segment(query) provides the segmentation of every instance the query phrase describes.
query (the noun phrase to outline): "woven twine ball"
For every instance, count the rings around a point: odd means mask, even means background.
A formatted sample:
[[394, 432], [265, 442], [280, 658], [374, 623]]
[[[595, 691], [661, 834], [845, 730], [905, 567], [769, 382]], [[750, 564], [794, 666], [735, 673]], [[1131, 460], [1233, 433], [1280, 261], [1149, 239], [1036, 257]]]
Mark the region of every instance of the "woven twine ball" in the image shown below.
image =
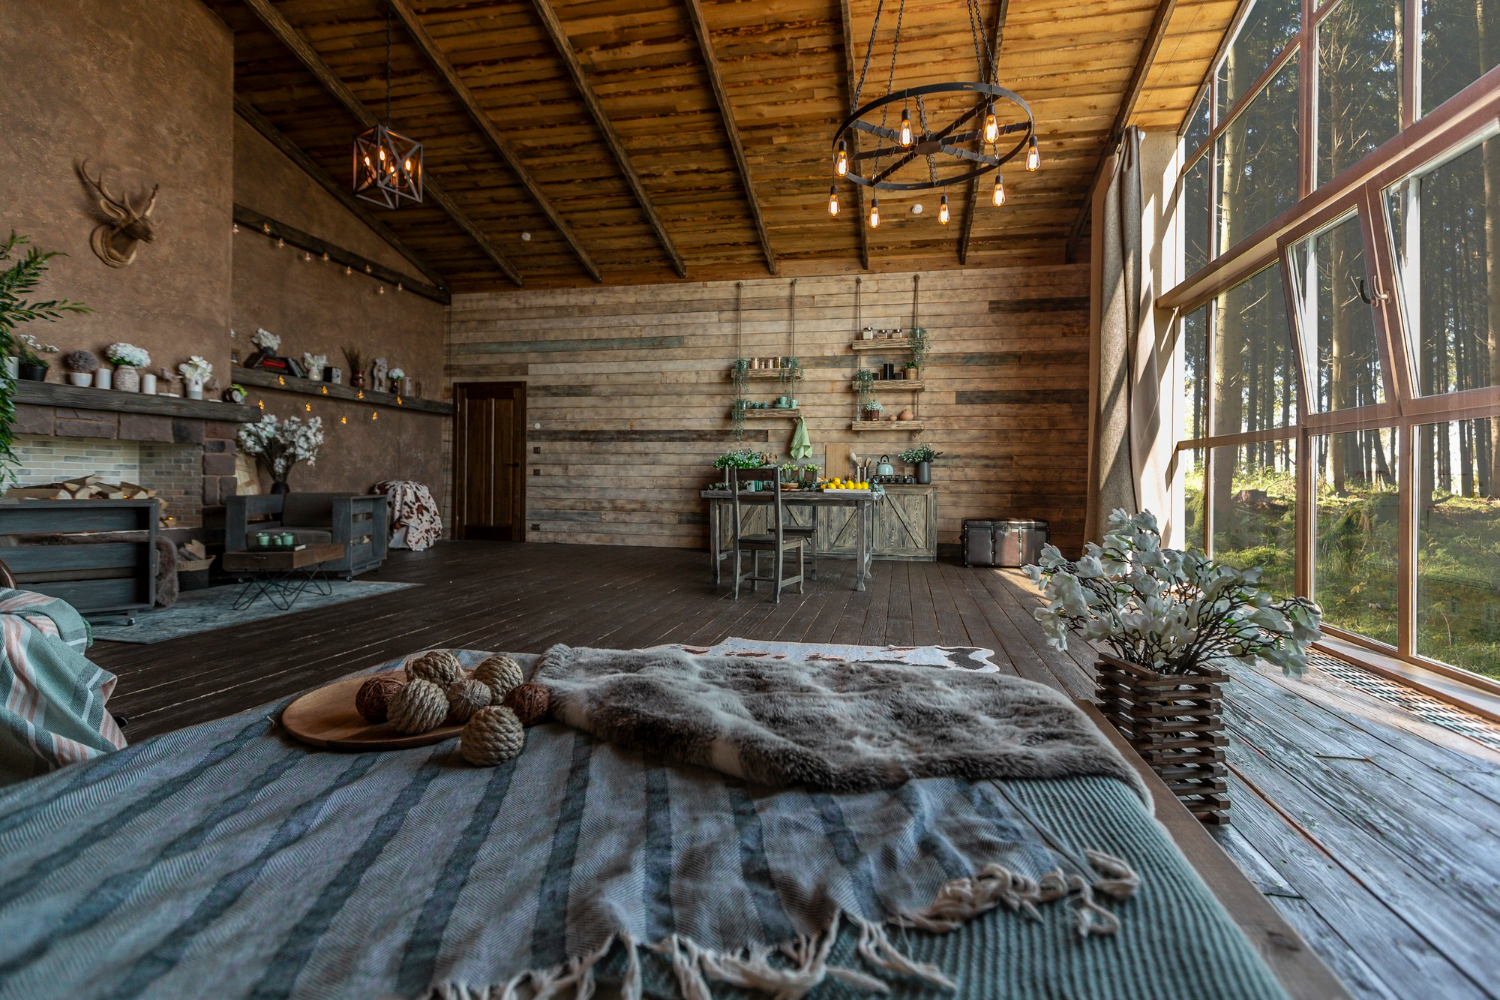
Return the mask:
[[455, 681], [446, 688], [446, 696], [449, 708], [449, 717], [458, 723], [467, 722], [475, 712], [490, 705], [493, 700], [492, 690], [486, 685], [467, 676]]
[[524, 674], [519, 664], [511, 658], [503, 655], [495, 655], [487, 658], [475, 668], [472, 675], [474, 679], [490, 687], [494, 695], [494, 701], [498, 702], [513, 689], [524, 682]]
[[538, 684], [529, 682], [520, 684], [508, 692], [503, 699], [503, 705], [514, 712], [524, 727], [530, 727], [544, 720], [547, 716], [551, 699], [546, 688]]
[[489, 706], [476, 711], [462, 730], [460, 742], [460, 753], [466, 761], [477, 766], [494, 766], [516, 757], [522, 750], [525, 738], [523, 726], [513, 711], [502, 706]]
[[420, 679], [431, 681], [441, 688], [445, 688], [461, 677], [463, 673], [460, 662], [454, 654], [445, 650], [433, 650], [407, 662], [405, 669], [408, 678], [413, 680]]
[[388, 720], [401, 733], [414, 734], [427, 732], [441, 725], [447, 717], [449, 710], [448, 700], [443, 689], [431, 681], [420, 679], [414, 679], [403, 686], [388, 703]]
[[387, 721], [389, 701], [404, 687], [402, 680], [387, 675], [370, 677], [363, 683], [356, 694], [355, 703], [356, 711], [369, 722], [376, 723]]

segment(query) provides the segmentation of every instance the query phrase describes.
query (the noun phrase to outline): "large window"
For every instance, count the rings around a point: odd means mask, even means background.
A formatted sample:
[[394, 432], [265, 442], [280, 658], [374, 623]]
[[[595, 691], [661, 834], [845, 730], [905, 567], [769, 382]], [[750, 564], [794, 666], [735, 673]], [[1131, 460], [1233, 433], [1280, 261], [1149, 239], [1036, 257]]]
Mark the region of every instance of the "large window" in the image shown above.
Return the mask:
[[1178, 312], [1182, 397], [1175, 474], [1181, 493], [1185, 545], [1201, 546], [1221, 562], [1262, 568], [1269, 590], [1312, 597], [1324, 605], [1326, 631], [1357, 646], [1412, 660], [1452, 674], [1500, 678], [1500, 0], [1250, 0], [1183, 127], [1184, 161], [1178, 197], [1186, 280], [1160, 299]]

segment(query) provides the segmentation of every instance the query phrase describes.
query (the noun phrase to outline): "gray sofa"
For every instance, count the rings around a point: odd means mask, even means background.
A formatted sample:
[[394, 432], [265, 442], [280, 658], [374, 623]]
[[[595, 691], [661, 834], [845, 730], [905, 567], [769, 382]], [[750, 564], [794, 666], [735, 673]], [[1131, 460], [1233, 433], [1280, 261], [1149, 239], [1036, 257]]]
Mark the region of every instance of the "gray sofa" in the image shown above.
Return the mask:
[[387, 497], [377, 494], [295, 493], [230, 496], [226, 503], [226, 551], [245, 550], [247, 535], [260, 531], [278, 529], [291, 533], [303, 544], [339, 543], [348, 546], [345, 557], [323, 567], [329, 572], [342, 574], [347, 579], [379, 567], [386, 557], [388, 538]]

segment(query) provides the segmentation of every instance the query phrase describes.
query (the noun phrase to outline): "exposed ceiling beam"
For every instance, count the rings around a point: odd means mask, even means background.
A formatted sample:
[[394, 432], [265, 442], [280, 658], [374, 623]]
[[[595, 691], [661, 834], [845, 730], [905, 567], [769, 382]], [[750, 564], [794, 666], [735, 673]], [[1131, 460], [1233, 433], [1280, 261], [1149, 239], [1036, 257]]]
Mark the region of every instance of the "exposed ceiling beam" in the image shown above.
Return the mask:
[[[242, 0], [262, 22], [293, 54], [312, 75], [366, 128], [374, 126], [379, 120], [343, 82], [317, 53], [303, 35], [284, 18], [270, 0]], [[441, 207], [480, 247], [509, 279], [518, 286], [524, 285], [520, 273], [429, 173], [424, 179], [424, 194]]]
[[572, 229], [542, 190], [511, 144], [507, 141], [452, 64], [441, 50], [406, 0], [388, 0], [391, 8], [403, 24], [411, 38], [433, 66], [489, 143], [566, 242], [582, 266], [594, 281], [603, 282], [601, 272]]
[[1084, 194], [1084, 199], [1075, 218], [1066, 245], [1065, 254], [1068, 261], [1074, 258], [1090, 212], [1093, 193], [1102, 175], [1109, 158], [1122, 137], [1144, 89], [1144, 83], [1165, 36], [1167, 26], [1177, 4], [1177, 0], [1161, 0], [1157, 7], [1138, 59], [1128, 81], [1118, 110]]
[[700, 51], [734, 156], [769, 272], [774, 275], [778, 273], [778, 263], [771, 245], [728, 93], [724, 83], [700, 0], [684, 0], [697, 38]]
[[548, 0], [532, 0], [533, 7], [558, 53], [567, 67], [575, 86], [617, 162], [626, 181], [678, 276], [686, 278], [686, 267], [652, 201], [645, 189], [599, 98], [588, 81], [581, 63], [565, 30]]
[[347, 187], [335, 180], [250, 103], [237, 94], [233, 97], [236, 114], [345, 206], [346, 209], [409, 261], [439, 288], [447, 287], [444, 278], [384, 223], [366, 208], [364, 202], [354, 196]]
[[[965, 210], [960, 237], [957, 248], [957, 256], [960, 265], [966, 265], [971, 241], [973, 224], [977, 213], [977, 204], [979, 196], [978, 177], [968, 180]], [[990, 65], [983, 68], [985, 82], [995, 83], [998, 72], [999, 53], [1008, 12], [1009, 0], [999, 0], [992, 34], [993, 46]]]
[[[844, 56], [846, 102], [850, 110], [854, 111], [854, 97], [856, 86], [850, 0], [840, 0], [840, 10]], [[863, 185], [855, 184], [856, 223], [858, 228], [859, 251], [861, 267], [867, 271], [871, 267], [867, 227], [867, 219], [863, 205]], [[848, 154], [851, 163], [856, 162], [859, 143], [859, 134], [857, 130], [850, 133]]]

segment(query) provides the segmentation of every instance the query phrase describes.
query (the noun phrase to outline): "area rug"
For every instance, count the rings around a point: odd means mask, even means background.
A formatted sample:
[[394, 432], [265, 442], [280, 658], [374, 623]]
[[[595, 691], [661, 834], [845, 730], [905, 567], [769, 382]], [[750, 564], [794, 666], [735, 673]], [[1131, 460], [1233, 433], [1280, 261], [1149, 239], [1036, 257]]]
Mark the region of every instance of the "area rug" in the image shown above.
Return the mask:
[[139, 644], [150, 644], [199, 633], [289, 615], [298, 615], [335, 605], [376, 596], [418, 585], [407, 583], [373, 582], [355, 582], [331, 580], [331, 595], [321, 595], [308, 590], [286, 611], [280, 610], [263, 597], [247, 608], [237, 611], [233, 607], [241, 591], [241, 585], [222, 585], [183, 594], [173, 608], [148, 611], [134, 615], [135, 624], [129, 626], [111, 618], [93, 625], [94, 640]]
[[842, 662], [854, 661], [887, 664], [938, 666], [977, 672], [994, 673], [1000, 670], [992, 661], [994, 650], [980, 647], [950, 646], [879, 646], [766, 641], [732, 637], [712, 646], [671, 645], [695, 654], [738, 656], [757, 658]]

